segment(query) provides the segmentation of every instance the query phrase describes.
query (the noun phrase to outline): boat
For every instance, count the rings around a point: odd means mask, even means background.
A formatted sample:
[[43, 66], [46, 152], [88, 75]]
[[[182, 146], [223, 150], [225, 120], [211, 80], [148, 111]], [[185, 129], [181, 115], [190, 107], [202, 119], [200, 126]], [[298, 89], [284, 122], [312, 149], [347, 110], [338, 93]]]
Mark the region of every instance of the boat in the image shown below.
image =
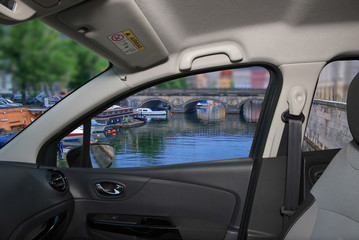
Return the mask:
[[141, 115], [167, 115], [167, 111], [165, 110], [153, 111], [152, 109], [148, 108], [138, 108], [134, 110]]
[[74, 130], [63, 139], [63, 141], [81, 141], [83, 138], [83, 128], [81, 128], [82, 124], [81, 126], [77, 128]]
[[107, 125], [102, 123], [98, 123], [96, 120], [91, 120], [91, 133], [99, 133], [104, 131], [104, 130]]
[[0, 131], [2, 131], [6, 132], [11, 131], [20, 130], [26, 127], [38, 117], [42, 114], [42, 111], [34, 111], [33, 109], [29, 109], [24, 106], [20, 106], [14, 107], [8, 104], [4, 105], [0, 103], [0, 107], [2, 114], [1, 113], [0, 126]]
[[126, 124], [132, 122], [138, 117], [138, 113], [131, 107], [123, 107], [116, 105], [114, 105], [101, 113], [94, 118], [95, 121], [100, 124], [104, 124], [107, 126], [111, 126], [122, 124]]
[[159, 121], [163, 120], [161, 121], [166, 120], [168, 120], [168, 116], [166, 115], [146, 115], [145, 118], [146, 116], [146, 121], [150, 122], [152, 121], [156, 121], [161, 120]]
[[0, 148], [2, 147], [13, 138], [18, 134], [16, 133], [14, 133], [10, 135], [0, 136]]
[[116, 124], [112, 126], [113, 129], [130, 128], [137, 127], [142, 125], [145, 124], [145, 121], [137, 119], [133, 119], [133, 120], [126, 122]]
[[62, 158], [72, 149], [76, 147], [78, 147], [82, 145], [83, 136], [83, 132], [82, 125], [81, 126], [77, 128], [74, 130], [60, 141], [58, 146], [60, 154], [61, 159]]
[[[92, 120], [91, 123], [91, 134], [95, 133], [99, 133], [103, 132], [107, 125], [105, 124], [99, 123], [94, 120]], [[79, 128], [79, 129], [83, 130], [83, 126], [82, 124]]]
[[[83, 129], [83, 125], [81, 125], [65, 137], [62, 140], [63, 147], [64, 153], [67, 153], [68, 150], [76, 146], [80, 146], [82, 143], [84, 130]], [[93, 120], [91, 122], [91, 134], [94, 133], [103, 132], [106, 126], [105, 124], [101, 124], [96, 122], [97, 121]]]
[[204, 100], [199, 102], [198, 102], [196, 106], [198, 107], [196, 108], [207, 108], [215, 105], [216, 103], [211, 100]]

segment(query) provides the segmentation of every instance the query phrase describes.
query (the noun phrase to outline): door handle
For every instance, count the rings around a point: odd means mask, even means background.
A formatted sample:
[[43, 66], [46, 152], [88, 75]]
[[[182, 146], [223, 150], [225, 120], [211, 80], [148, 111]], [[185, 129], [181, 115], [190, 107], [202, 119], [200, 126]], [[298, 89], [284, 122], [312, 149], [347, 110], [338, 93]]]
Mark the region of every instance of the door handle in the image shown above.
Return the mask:
[[96, 183], [95, 186], [97, 193], [102, 196], [119, 196], [123, 195], [124, 191], [124, 186], [121, 185], [121, 184], [110, 182], [103, 182], [99, 183]]

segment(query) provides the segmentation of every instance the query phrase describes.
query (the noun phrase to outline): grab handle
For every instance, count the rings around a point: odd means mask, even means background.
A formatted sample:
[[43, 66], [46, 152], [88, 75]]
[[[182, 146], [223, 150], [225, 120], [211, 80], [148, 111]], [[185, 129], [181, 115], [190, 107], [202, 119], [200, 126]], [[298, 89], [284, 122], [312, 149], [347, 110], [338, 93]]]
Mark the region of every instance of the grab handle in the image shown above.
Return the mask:
[[192, 64], [194, 60], [198, 58], [216, 54], [223, 54], [227, 55], [232, 62], [241, 61], [243, 58], [242, 53], [237, 43], [228, 41], [228, 42], [211, 43], [211, 44], [204, 45], [187, 49], [183, 52], [180, 58], [179, 69], [182, 71], [189, 70], [192, 68]]

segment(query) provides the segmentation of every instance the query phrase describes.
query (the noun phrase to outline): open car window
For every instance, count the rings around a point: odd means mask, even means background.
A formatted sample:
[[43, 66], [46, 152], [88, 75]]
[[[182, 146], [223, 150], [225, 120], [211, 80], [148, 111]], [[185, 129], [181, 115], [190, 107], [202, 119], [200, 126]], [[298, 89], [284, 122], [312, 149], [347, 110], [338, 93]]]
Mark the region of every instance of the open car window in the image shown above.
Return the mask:
[[[91, 119], [91, 144], [105, 144], [115, 147], [112, 166], [115, 168], [152, 166], [249, 157], [253, 139], [260, 115], [262, 105], [269, 81], [269, 73], [264, 67], [251, 67], [247, 68], [234, 69], [212, 72], [185, 77], [165, 82], [139, 92], [113, 105]], [[69, 157], [80, 157], [81, 154], [73, 154], [76, 150], [80, 152], [83, 141], [84, 128], [82, 124], [60, 141], [58, 146], [58, 166], [64, 167], [68, 166]], [[109, 167], [108, 162], [97, 161], [95, 156], [98, 149], [90, 151], [91, 163], [92, 167]], [[70, 162], [74, 162], [71, 158]]]

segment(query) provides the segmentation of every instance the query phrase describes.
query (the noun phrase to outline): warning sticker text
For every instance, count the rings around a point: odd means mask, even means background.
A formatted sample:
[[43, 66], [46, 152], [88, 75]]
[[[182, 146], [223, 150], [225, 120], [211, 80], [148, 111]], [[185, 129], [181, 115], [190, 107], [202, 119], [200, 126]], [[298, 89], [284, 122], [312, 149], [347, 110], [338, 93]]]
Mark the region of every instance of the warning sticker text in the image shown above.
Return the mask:
[[108, 35], [108, 39], [111, 41], [126, 54], [128, 55], [145, 49], [141, 42], [138, 39], [133, 33], [132, 31], [128, 29], [122, 32], [116, 33], [109, 36]]

